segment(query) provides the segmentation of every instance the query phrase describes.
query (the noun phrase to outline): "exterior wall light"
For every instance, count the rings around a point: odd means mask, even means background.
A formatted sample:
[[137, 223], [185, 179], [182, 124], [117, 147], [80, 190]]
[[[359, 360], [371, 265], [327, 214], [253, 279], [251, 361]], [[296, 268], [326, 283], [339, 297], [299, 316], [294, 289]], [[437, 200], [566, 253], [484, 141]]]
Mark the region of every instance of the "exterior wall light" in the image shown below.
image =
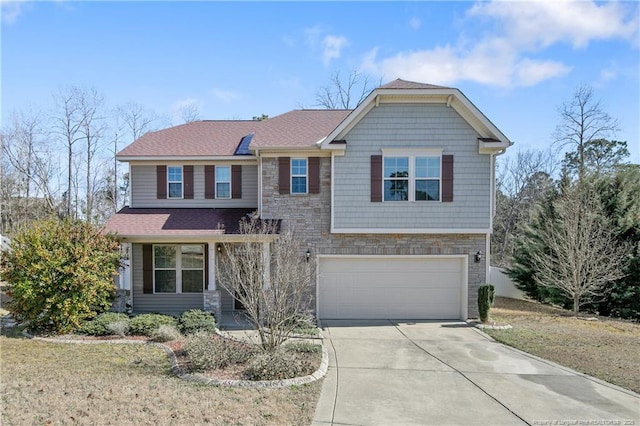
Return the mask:
[[474, 260], [477, 264], [478, 263], [482, 260], [482, 255], [481, 251], [478, 251], [474, 256]]
[[306, 260], [308, 263], [311, 255], [311, 252], [309, 248], [306, 252]]
[[217, 252], [220, 253], [222, 252], [222, 246], [221, 244], [217, 244], [216, 247]]

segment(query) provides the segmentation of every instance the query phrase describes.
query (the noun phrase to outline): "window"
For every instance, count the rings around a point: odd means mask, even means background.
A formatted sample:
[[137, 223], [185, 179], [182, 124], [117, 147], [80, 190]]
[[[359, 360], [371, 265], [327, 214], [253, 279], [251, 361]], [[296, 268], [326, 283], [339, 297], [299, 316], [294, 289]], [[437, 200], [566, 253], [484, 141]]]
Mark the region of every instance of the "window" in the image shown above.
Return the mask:
[[291, 159], [291, 194], [307, 194], [307, 159]]
[[415, 201], [436, 201], [440, 200], [440, 157], [415, 157]]
[[182, 166], [169, 166], [167, 169], [168, 180], [167, 178], [168, 186], [168, 198], [182, 198], [183, 194], [182, 193], [183, 184], [182, 173]]
[[385, 156], [383, 162], [383, 183], [384, 187], [383, 198], [384, 201], [440, 201], [441, 170], [440, 163], [440, 156]]
[[154, 245], [154, 293], [202, 293], [204, 285], [204, 247], [201, 245]]
[[228, 166], [217, 166], [215, 169], [215, 180], [216, 184], [215, 195], [216, 198], [231, 198], [231, 168]]

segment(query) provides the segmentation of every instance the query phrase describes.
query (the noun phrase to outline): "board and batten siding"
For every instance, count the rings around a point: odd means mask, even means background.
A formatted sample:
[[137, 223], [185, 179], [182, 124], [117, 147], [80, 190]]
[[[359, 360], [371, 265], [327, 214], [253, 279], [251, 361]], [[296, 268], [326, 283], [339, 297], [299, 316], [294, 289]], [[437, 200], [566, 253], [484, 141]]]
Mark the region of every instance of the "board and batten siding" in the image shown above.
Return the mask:
[[203, 309], [204, 303], [203, 293], [167, 294], [143, 294], [143, 253], [142, 244], [132, 244], [131, 262], [133, 285], [133, 309], [134, 313], [160, 313], [172, 315], [178, 315], [187, 310], [194, 309]]
[[[478, 154], [478, 133], [453, 109], [441, 104], [381, 104], [370, 111], [345, 137], [347, 144], [345, 155], [334, 157], [334, 229], [357, 229], [392, 228], [403, 229], [414, 228], [433, 229], [488, 229], [490, 225], [491, 169], [490, 156]], [[403, 149], [422, 148], [443, 149], [443, 155], [454, 155], [454, 202], [370, 202], [371, 155], [381, 155], [383, 148]]]
[[[194, 199], [157, 199], [156, 175], [156, 165], [130, 164], [131, 182], [131, 207], [138, 208], [258, 208], [258, 165], [242, 165], [242, 196], [238, 199], [205, 199], [205, 180], [204, 165], [194, 165]], [[226, 163], [214, 163], [218, 165], [231, 165]]]

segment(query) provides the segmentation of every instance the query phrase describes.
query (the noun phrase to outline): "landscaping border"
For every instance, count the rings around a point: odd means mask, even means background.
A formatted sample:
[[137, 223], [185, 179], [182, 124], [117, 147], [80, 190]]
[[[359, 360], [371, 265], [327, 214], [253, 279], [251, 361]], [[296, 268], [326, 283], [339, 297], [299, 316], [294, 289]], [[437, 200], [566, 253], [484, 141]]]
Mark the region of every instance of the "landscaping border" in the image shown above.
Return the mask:
[[198, 373], [184, 373], [178, 364], [174, 351], [168, 346], [161, 343], [128, 339], [106, 340], [81, 340], [70, 338], [51, 338], [39, 337], [32, 335], [24, 328], [22, 335], [30, 339], [53, 343], [72, 344], [143, 344], [155, 346], [163, 350], [168, 356], [171, 366], [172, 373], [182, 380], [190, 382], [213, 386], [236, 387], [271, 388], [279, 388], [306, 384], [314, 382], [320, 379], [326, 375], [328, 368], [328, 353], [324, 344], [320, 343], [322, 350], [322, 358], [319, 368], [313, 373], [306, 376], [287, 379], [262, 381], [238, 380], [222, 380], [210, 378]]

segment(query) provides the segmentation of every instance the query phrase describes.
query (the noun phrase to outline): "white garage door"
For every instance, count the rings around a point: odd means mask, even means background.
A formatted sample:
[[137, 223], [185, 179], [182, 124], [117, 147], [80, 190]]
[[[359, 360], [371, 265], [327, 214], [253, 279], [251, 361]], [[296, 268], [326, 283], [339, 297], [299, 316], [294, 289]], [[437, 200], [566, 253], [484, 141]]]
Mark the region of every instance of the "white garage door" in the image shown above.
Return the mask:
[[318, 296], [319, 319], [466, 319], [466, 314], [466, 296], [463, 269], [465, 260], [460, 257], [320, 257]]

